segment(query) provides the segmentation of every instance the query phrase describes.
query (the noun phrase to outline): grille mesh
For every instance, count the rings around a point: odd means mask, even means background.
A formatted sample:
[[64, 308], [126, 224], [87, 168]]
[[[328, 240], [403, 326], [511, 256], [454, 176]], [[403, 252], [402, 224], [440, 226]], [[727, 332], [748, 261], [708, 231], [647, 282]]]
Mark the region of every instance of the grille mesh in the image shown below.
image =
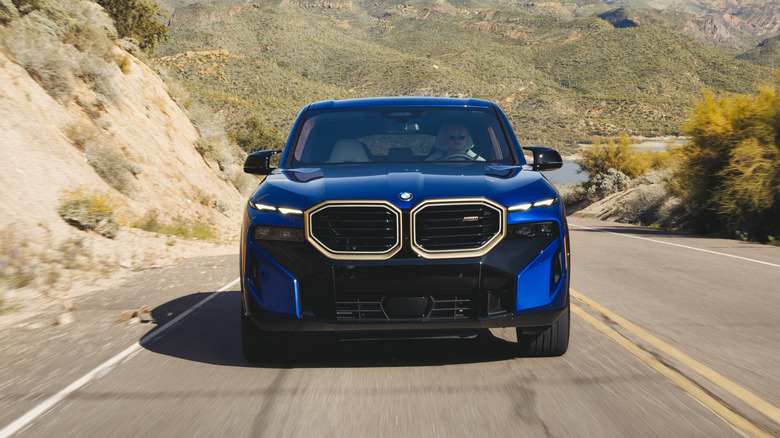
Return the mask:
[[331, 252], [340, 253], [347, 253], [351, 252], [381, 254], [389, 251], [398, 244], [398, 226], [399, 219], [396, 213], [387, 207], [378, 205], [352, 206], [330, 205], [314, 212], [310, 215], [311, 225], [311, 234], [319, 243]]
[[424, 207], [415, 215], [414, 221], [416, 245], [426, 251], [436, 252], [441, 251], [453, 251], [476, 250], [484, 246], [501, 232], [501, 211], [491, 206], [480, 203], [467, 203], [469, 204], [445, 205], [432, 205]]
[[429, 309], [423, 315], [404, 317], [391, 315], [385, 308], [383, 302], [387, 297], [379, 296], [358, 298], [354, 296], [348, 298], [343, 296], [337, 297], [336, 308], [336, 320], [340, 322], [382, 322], [396, 320], [443, 321], [458, 321], [474, 319], [477, 317], [477, 302], [471, 294], [463, 293], [458, 294], [438, 293], [427, 296], [431, 304]]

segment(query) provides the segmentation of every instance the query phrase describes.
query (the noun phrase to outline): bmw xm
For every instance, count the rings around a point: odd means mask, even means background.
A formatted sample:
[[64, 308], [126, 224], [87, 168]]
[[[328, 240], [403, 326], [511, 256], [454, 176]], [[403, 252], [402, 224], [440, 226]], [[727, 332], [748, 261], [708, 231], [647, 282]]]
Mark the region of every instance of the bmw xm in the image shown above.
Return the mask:
[[[248, 156], [243, 171], [267, 176], [250, 197], [244, 213], [241, 240], [241, 333], [244, 356], [251, 361], [267, 360], [280, 343], [288, 343], [294, 332], [328, 331], [347, 336], [390, 336], [426, 338], [474, 333], [487, 328], [514, 327], [517, 331], [519, 356], [559, 356], [568, 348], [570, 261], [568, 230], [560, 195], [540, 172], [561, 168], [561, 157], [555, 150], [542, 147], [521, 148], [504, 113], [492, 102], [474, 99], [426, 98], [379, 98], [319, 102], [305, 106], [295, 121], [284, 150], [259, 151]], [[280, 153], [278, 166], [271, 166], [271, 156]]]

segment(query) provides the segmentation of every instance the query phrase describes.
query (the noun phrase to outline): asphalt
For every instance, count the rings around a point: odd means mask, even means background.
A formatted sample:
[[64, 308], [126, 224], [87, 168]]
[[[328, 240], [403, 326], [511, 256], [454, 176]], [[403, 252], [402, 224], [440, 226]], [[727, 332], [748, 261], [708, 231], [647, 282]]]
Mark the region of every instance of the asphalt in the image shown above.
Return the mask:
[[[0, 331], [0, 430], [139, 340], [139, 348], [68, 394], [42, 414], [32, 417], [14, 436], [348, 436], [581, 436], [706, 437], [747, 435], [682, 386], [637, 356], [644, 352], [758, 430], [780, 436], [780, 425], [772, 419], [772, 407], [780, 406], [780, 381], [775, 365], [780, 362], [780, 285], [780, 248], [728, 240], [691, 237], [619, 224], [571, 219], [573, 288], [579, 296], [610, 310], [660, 342], [654, 344], [576, 298], [572, 304], [614, 331], [639, 353], [615, 341], [593, 322], [573, 314], [570, 349], [562, 358], [515, 358], [513, 330], [491, 330], [472, 340], [338, 342], [324, 335], [299, 338], [294, 359], [249, 365], [241, 356], [238, 325], [239, 297], [237, 286], [216, 293], [237, 277], [237, 256], [187, 259], [170, 268], [143, 272], [118, 288], [93, 294], [77, 302], [76, 323], [34, 332]], [[153, 322], [131, 325], [115, 321], [123, 309], [154, 306]], [[753, 396], [746, 399], [729, 391], [729, 381]], [[694, 362], [682, 362], [671, 354], [681, 351]], [[709, 380], [701, 371], [711, 370], [721, 377]], [[175, 326], [165, 325], [192, 308]]]

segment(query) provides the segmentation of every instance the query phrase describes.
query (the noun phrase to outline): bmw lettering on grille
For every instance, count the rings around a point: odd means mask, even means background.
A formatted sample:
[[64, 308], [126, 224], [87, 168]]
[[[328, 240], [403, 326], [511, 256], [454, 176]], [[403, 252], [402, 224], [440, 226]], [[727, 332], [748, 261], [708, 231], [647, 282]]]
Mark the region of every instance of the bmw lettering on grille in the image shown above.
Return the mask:
[[[328, 331], [342, 337], [395, 338], [469, 337], [489, 327], [516, 327], [519, 354], [529, 356], [556, 356], [567, 351], [569, 335], [569, 239], [563, 206], [555, 189], [540, 173], [561, 167], [561, 156], [551, 148], [520, 146], [503, 112], [492, 102], [473, 99], [425, 98], [379, 98], [319, 102], [306, 106], [295, 121], [285, 149], [254, 152], [246, 160], [244, 171], [267, 176], [247, 201], [241, 235], [241, 340], [244, 354], [250, 362], [268, 359], [305, 332]], [[271, 157], [279, 153], [279, 165], [272, 166]], [[523, 151], [534, 157], [527, 163]]]

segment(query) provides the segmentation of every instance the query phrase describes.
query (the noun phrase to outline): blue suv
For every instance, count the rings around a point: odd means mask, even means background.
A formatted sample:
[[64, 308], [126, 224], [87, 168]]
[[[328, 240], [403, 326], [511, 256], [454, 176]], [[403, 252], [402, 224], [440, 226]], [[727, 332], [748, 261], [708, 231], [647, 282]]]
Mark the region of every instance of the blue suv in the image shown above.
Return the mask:
[[[244, 213], [241, 242], [241, 333], [244, 356], [250, 361], [269, 360], [280, 345], [290, 344], [294, 332], [329, 331], [344, 336], [434, 337], [471, 336], [486, 328], [516, 327], [520, 356], [559, 356], [568, 348], [570, 263], [568, 230], [563, 205], [556, 190], [540, 172], [562, 167], [561, 157], [553, 148], [520, 147], [505, 115], [494, 102], [472, 99], [398, 97], [328, 101], [307, 105], [298, 115], [284, 150], [259, 151], [247, 156], [244, 172], [267, 176], [250, 197]], [[272, 167], [270, 157], [281, 152], [278, 166]]]

